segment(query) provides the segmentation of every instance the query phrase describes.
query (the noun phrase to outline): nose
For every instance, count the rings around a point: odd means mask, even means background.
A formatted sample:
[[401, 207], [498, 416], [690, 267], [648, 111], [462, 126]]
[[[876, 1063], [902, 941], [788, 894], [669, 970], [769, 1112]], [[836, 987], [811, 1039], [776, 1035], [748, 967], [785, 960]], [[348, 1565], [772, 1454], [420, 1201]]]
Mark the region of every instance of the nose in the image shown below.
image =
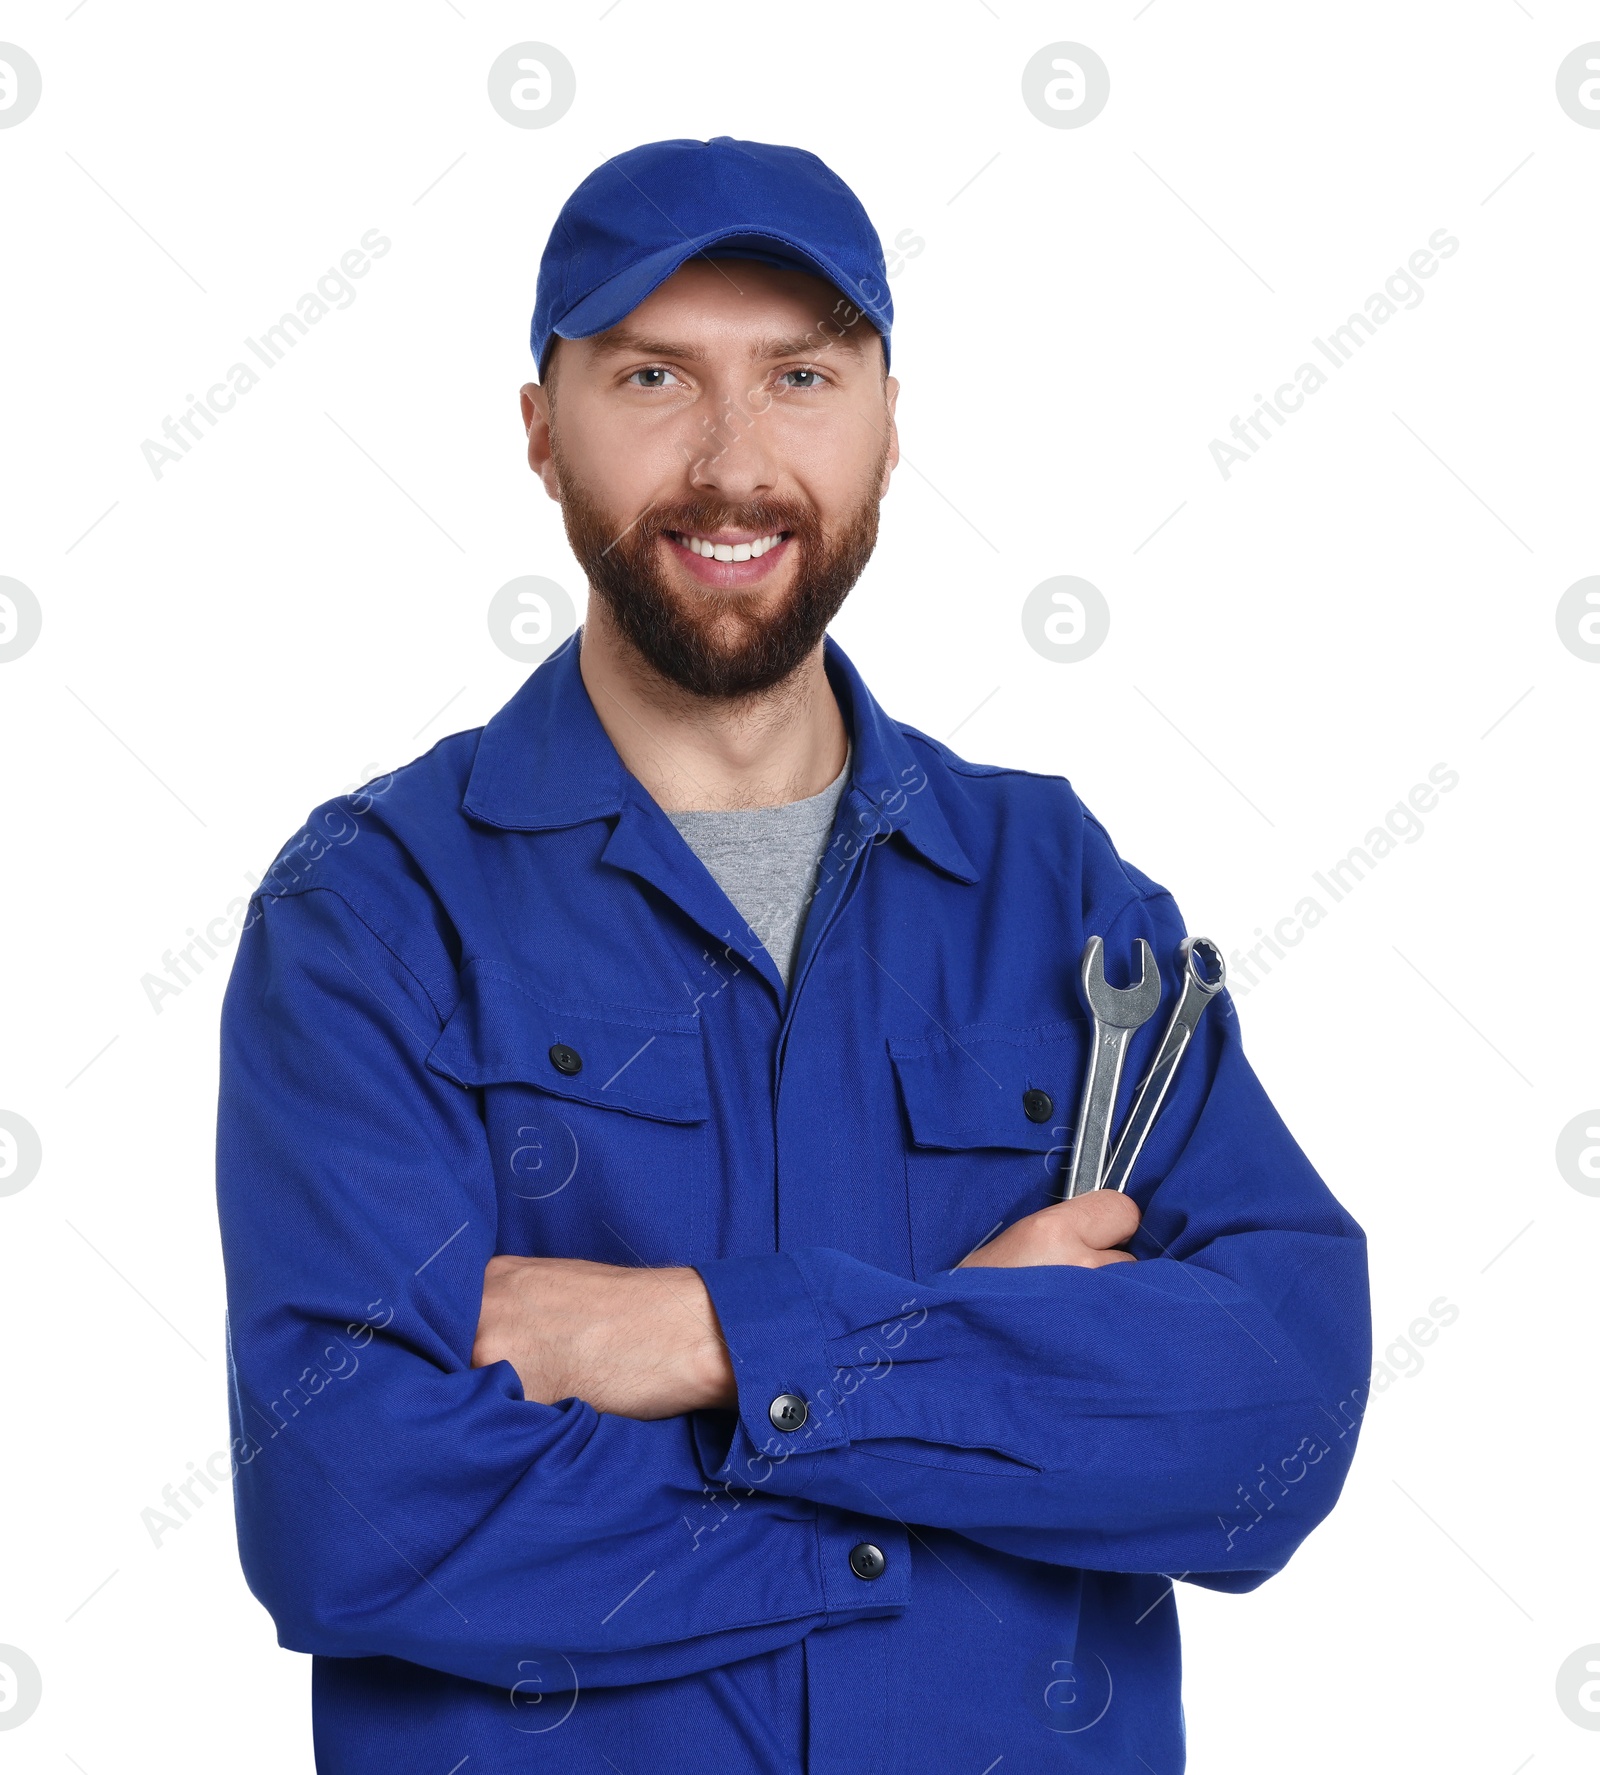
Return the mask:
[[696, 491], [719, 497], [731, 503], [749, 501], [774, 491], [779, 471], [770, 450], [769, 427], [762, 424], [762, 414], [734, 396], [723, 396], [716, 416], [703, 415], [691, 452], [689, 478]]

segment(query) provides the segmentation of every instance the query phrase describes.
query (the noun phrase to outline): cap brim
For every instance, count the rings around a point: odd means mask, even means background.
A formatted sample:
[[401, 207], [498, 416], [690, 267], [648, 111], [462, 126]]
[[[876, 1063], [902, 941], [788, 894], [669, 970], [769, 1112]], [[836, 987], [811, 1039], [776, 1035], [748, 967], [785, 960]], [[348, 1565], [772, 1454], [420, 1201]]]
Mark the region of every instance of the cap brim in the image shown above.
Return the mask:
[[883, 337], [886, 360], [889, 344], [881, 297], [850, 289], [850, 280], [830, 261], [794, 237], [769, 231], [735, 227], [685, 240], [640, 260], [582, 297], [552, 329], [551, 345], [556, 337], [571, 339], [592, 337], [616, 325], [687, 261], [699, 255], [715, 258], [742, 256], [734, 249], [749, 247], [749, 256], [821, 276], [861, 309]]

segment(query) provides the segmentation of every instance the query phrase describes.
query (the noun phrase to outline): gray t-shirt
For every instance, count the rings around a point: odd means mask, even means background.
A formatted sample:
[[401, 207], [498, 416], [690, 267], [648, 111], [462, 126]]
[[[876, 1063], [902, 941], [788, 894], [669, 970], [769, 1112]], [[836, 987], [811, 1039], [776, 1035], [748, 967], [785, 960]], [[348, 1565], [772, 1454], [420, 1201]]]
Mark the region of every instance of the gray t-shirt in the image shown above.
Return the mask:
[[850, 768], [848, 753], [844, 768], [834, 782], [817, 795], [790, 803], [750, 809], [669, 812], [668, 816], [772, 957], [785, 983], [789, 983], [794, 954]]

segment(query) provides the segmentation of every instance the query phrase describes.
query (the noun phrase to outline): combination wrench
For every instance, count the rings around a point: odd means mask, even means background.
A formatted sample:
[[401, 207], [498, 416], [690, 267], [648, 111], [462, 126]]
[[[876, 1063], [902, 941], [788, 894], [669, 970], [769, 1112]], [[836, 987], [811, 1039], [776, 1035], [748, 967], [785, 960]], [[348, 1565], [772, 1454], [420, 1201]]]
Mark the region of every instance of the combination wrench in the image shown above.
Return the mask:
[[1141, 974], [1137, 985], [1122, 989], [1110, 987], [1105, 980], [1103, 939], [1098, 935], [1090, 936], [1083, 953], [1081, 971], [1083, 995], [1095, 1024], [1070, 1165], [1065, 1181], [1064, 1197], [1071, 1198], [1099, 1187], [1109, 1143], [1118, 1086], [1129, 1041], [1134, 1031], [1152, 1016], [1160, 1003], [1161, 983], [1153, 953], [1146, 939], [1138, 939]]
[[1185, 985], [1148, 1071], [1138, 1090], [1127, 1120], [1098, 1187], [1125, 1192], [1128, 1179], [1162, 1104], [1176, 1070], [1211, 999], [1224, 989], [1226, 970], [1221, 950], [1209, 938], [1186, 938], [1179, 946], [1177, 960]]

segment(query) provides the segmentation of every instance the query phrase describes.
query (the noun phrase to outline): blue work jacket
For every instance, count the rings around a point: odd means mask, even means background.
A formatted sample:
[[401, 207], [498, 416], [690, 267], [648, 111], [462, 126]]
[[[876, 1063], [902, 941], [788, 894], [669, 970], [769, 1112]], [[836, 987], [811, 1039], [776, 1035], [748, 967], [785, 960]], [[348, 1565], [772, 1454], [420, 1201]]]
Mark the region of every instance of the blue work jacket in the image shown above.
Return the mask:
[[[1176, 1001], [1182, 918], [1169, 893], [1128, 863], [1062, 777], [973, 764], [884, 714], [831, 641], [826, 666], [853, 742], [850, 776], [787, 987], [752, 932], [611, 744], [586, 694], [574, 640], [538, 669], [494, 719], [309, 816], [253, 898], [224, 1003], [218, 1161], [238, 1530], [244, 1573], [289, 1648], [311, 1654], [317, 1765], [327, 1775], [567, 1770], [624, 1775], [981, 1775], [985, 1769], [1177, 1774], [1185, 1761], [1175, 1580], [1246, 1592], [1279, 1568], [1337, 1499], [1357, 1437], [1370, 1361], [1365, 1239], [1281, 1122], [1246, 1058], [1230, 998], [1208, 1010], [1134, 1176], [1137, 1262], [1102, 1267], [955, 1268], [996, 1229], [1049, 1203], [1070, 1144], [1091, 1034], [1076, 982], [1086, 936], [1102, 933], [1112, 983], [1131, 979], [1140, 936], [1160, 959], [1164, 1003], [1131, 1043], [1123, 1112]], [[737, 1370], [738, 1408], [639, 1422], [579, 1401], [527, 1402], [510, 1364], [470, 1365], [486, 1262], [503, 1252], [699, 1270]]]

